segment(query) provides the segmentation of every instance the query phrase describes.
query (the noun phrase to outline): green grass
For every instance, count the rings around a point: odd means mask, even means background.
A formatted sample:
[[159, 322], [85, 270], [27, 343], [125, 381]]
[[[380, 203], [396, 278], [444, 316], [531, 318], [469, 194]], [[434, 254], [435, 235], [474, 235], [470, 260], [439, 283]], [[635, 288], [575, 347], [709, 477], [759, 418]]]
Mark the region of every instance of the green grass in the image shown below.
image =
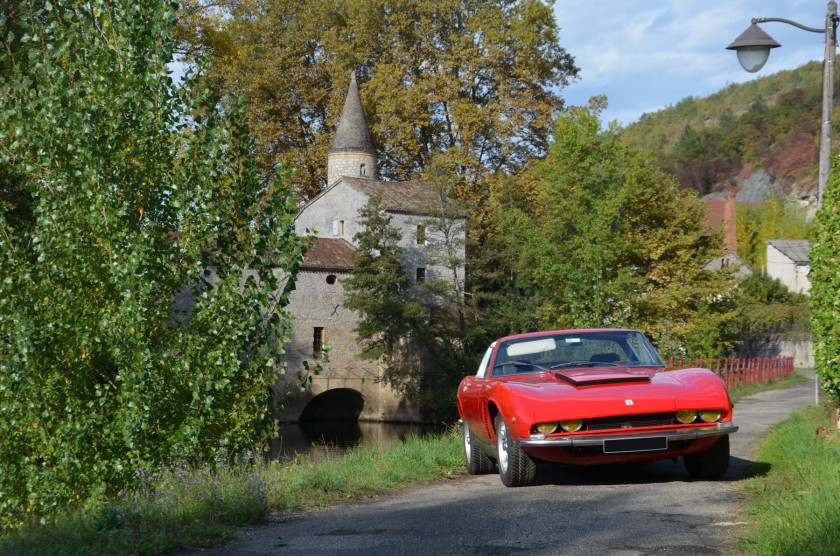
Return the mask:
[[835, 425], [835, 408], [825, 404], [798, 412], [775, 427], [761, 443], [757, 453], [759, 474], [743, 483], [739, 491], [745, 500], [743, 518], [751, 524], [740, 540], [741, 548], [752, 554], [836, 554], [840, 545], [840, 434]]
[[359, 449], [339, 458], [317, 462], [305, 457], [283, 462], [266, 462], [259, 458], [237, 458], [230, 466], [224, 453], [217, 462], [196, 468], [177, 463], [150, 473], [140, 472], [142, 488], [138, 494], [76, 510], [44, 523], [34, 520], [0, 539], [0, 554], [50, 554], [157, 553], [186, 547], [213, 546], [235, 537], [236, 528], [261, 522], [269, 512], [325, 505], [340, 499], [358, 498], [396, 487], [427, 482], [464, 473], [463, 447], [460, 427], [441, 434], [408, 438], [403, 442], [384, 449]]
[[744, 397], [765, 391], [786, 388], [800, 382], [804, 382], [809, 379], [801, 375], [795, 373], [774, 381], [765, 383], [758, 385], [749, 385], [745, 386], [737, 385], [727, 388], [731, 402], [735, 403]]

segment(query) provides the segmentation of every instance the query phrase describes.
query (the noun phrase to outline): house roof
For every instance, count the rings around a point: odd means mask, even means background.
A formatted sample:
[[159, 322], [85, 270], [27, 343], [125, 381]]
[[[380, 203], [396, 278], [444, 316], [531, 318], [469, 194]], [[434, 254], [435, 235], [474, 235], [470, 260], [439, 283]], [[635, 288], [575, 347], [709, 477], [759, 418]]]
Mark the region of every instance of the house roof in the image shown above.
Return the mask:
[[370, 134], [355, 77], [355, 70], [351, 75], [351, 81], [334, 140], [328, 152], [342, 151], [376, 153]]
[[767, 245], [771, 245], [798, 265], [810, 265], [810, 260], [809, 254], [810, 242], [807, 240], [784, 240], [775, 239], [766, 241]]
[[323, 270], [346, 271], [352, 271], [355, 254], [355, 250], [353, 246], [343, 239], [323, 238], [314, 238], [314, 243], [311, 248], [307, 251], [301, 268], [305, 270]]
[[382, 194], [382, 206], [386, 211], [419, 214], [427, 214], [434, 194], [433, 188], [430, 184], [419, 182], [396, 182], [373, 180], [364, 178], [342, 177], [352, 188], [370, 198]]
[[[707, 207], [706, 218], [706, 232], [709, 236], [719, 228], [724, 222], [726, 200], [703, 199]], [[764, 204], [763, 203], [741, 202], [737, 202], [736, 205], [742, 207], [752, 207]]]

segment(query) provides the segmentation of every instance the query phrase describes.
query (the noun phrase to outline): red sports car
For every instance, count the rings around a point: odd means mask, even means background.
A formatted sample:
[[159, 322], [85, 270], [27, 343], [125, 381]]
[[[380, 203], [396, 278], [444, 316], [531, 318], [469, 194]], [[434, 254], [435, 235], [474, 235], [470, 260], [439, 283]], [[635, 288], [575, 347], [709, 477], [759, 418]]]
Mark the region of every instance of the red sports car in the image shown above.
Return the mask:
[[718, 479], [727, 471], [729, 460], [729, 435], [739, 429], [732, 421], [732, 407], [722, 381], [709, 370], [696, 368], [667, 371], [659, 356], [643, 334], [635, 330], [597, 329], [542, 332], [505, 337], [489, 345], [475, 376], [467, 376], [459, 386], [457, 404], [463, 423], [467, 467], [470, 474], [490, 473], [497, 463], [502, 482], [509, 487], [533, 484], [539, 460], [585, 465], [652, 461], [682, 457], [690, 476], [702, 479]]

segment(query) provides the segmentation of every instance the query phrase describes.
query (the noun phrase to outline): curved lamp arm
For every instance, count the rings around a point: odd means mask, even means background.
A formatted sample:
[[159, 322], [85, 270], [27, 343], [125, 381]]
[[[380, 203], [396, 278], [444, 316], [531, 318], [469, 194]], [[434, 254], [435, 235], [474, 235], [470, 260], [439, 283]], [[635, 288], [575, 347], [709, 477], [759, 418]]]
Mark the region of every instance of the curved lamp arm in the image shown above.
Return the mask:
[[[825, 28], [815, 28], [806, 26], [785, 18], [752, 18], [751, 23], [755, 24], [769, 22], [779, 22], [786, 23], [810, 32], [821, 33], [825, 33]], [[836, 29], [839, 17], [835, 15], [832, 19], [834, 23], [834, 28]]]

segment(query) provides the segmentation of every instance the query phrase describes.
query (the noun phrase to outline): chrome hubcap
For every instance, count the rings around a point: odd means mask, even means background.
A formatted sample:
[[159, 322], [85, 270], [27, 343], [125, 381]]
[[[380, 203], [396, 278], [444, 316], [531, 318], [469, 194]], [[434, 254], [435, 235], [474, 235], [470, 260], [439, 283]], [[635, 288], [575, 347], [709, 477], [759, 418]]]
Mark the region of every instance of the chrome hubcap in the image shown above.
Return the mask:
[[507, 437], [508, 433], [504, 421], [501, 421], [497, 436], [497, 440], [498, 462], [500, 469], [503, 473], [507, 473], [509, 455], [507, 448]]

